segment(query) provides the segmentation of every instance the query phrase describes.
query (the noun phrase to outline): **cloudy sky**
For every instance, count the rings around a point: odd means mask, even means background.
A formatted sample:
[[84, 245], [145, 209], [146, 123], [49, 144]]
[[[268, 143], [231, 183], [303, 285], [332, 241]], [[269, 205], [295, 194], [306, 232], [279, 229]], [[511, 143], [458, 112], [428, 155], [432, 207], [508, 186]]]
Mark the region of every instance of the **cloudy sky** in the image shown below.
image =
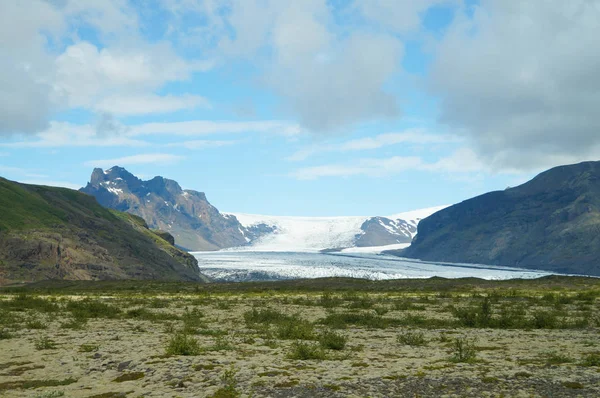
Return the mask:
[[144, 179], [159, 175], [178, 180], [184, 188], [201, 190], [220, 210], [281, 215], [385, 215], [401, 211], [457, 202], [478, 194], [519, 184], [542, 170], [556, 165], [600, 158], [600, 0], [308, 0], [296, 1], [270, 0], [4, 0], [0, 2], [0, 176], [23, 182], [74, 187], [85, 185], [94, 167], [123, 166]]

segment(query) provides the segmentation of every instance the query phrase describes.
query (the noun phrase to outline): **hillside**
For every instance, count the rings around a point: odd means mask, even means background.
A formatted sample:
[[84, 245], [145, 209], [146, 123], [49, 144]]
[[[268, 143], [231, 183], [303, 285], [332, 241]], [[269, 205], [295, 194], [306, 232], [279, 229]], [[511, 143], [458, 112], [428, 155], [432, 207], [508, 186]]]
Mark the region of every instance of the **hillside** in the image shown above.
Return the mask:
[[465, 201], [435, 213], [419, 222], [419, 233], [410, 247], [398, 254], [408, 257], [431, 261], [478, 263], [533, 268], [556, 272], [592, 275], [600, 275], [600, 162], [586, 162], [578, 164], [556, 167], [540, 174], [530, 181], [517, 187], [485, 194]]
[[196, 260], [190, 255], [176, 248], [157, 234], [148, 229], [144, 221], [137, 217], [104, 208], [92, 197], [70, 189], [21, 184], [0, 178], [0, 283], [49, 279], [93, 280], [104, 279], [139, 279], [200, 280]]
[[197, 251], [211, 250], [244, 245], [247, 241], [241, 229], [241, 224], [233, 217], [226, 217], [209, 203], [204, 193], [191, 190], [183, 190], [176, 181], [157, 176], [150, 180], [144, 181], [136, 177], [123, 168], [116, 166], [108, 170], [94, 169], [89, 183], [81, 191], [95, 197], [102, 206], [137, 215], [143, 218], [150, 227], [167, 231], [173, 235], [178, 246]]

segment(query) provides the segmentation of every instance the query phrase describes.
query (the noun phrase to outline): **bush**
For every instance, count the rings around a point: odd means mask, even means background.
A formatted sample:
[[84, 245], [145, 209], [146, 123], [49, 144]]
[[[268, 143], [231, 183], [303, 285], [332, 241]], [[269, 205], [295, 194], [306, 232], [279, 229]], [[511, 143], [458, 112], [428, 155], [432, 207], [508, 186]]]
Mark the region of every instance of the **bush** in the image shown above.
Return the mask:
[[412, 346], [422, 346], [426, 345], [426, 341], [423, 332], [413, 331], [408, 330], [397, 336], [397, 340], [400, 344]]
[[244, 318], [248, 327], [254, 327], [258, 324], [272, 324], [279, 323], [288, 319], [289, 319], [289, 316], [279, 311], [267, 308], [265, 309], [258, 309], [254, 308], [250, 311], [244, 312]]
[[276, 335], [279, 339], [296, 340], [313, 340], [315, 337], [313, 324], [303, 319], [296, 317], [292, 317], [278, 324], [276, 331]]
[[557, 318], [556, 313], [552, 312], [541, 311], [534, 314], [532, 322], [534, 328], [541, 329], [552, 329], [557, 327], [558, 322]]
[[452, 355], [450, 359], [453, 362], [473, 362], [476, 357], [475, 340], [464, 337], [454, 339], [452, 346]]
[[121, 311], [119, 308], [102, 302], [87, 298], [80, 301], [70, 301], [67, 305], [67, 310], [71, 311], [74, 318], [82, 320], [92, 318], [116, 318], [120, 315]]
[[43, 337], [41, 338], [35, 342], [35, 348], [38, 350], [44, 350], [55, 349], [56, 347], [56, 343], [52, 340], [47, 337]]
[[327, 330], [322, 332], [319, 338], [319, 342], [322, 348], [326, 349], [337, 350], [342, 350], [346, 347], [347, 339], [344, 335], [331, 330]]
[[600, 352], [595, 352], [597, 353], [591, 353], [586, 356], [583, 360], [582, 364], [589, 367], [594, 366], [600, 366]]
[[166, 351], [166, 355], [172, 355], [193, 356], [201, 354], [201, 349], [198, 341], [194, 338], [185, 334], [179, 333], [173, 336], [170, 340], [167, 346]]
[[293, 359], [302, 360], [322, 360], [326, 358], [325, 352], [323, 350], [320, 345], [299, 341], [292, 344], [291, 350], [287, 358]]

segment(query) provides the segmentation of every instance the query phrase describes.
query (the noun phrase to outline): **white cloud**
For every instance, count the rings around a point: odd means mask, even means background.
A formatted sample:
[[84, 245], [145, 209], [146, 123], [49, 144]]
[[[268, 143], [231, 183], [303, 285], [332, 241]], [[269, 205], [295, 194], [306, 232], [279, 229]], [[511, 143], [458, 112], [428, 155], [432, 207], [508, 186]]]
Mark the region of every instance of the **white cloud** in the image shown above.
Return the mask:
[[364, 16], [368, 20], [380, 28], [385, 28], [397, 33], [406, 33], [420, 28], [422, 21], [422, 14], [429, 8], [438, 4], [457, 2], [456, 0], [359, 0], [355, 0], [354, 5]]
[[184, 159], [184, 157], [179, 155], [159, 153], [150, 153], [146, 154], [142, 154], [123, 157], [111, 159], [91, 160], [84, 163], [85, 166], [107, 168], [117, 165], [122, 166], [144, 164], [172, 164]]
[[[167, 82], [186, 80], [195, 72], [207, 70], [211, 66], [210, 62], [187, 60], [177, 55], [169, 43], [159, 41], [151, 44], [143, 38], [138, 13], [126, 0], [30, 0], [24, 1], [0, 1], [0, 46], [2, 53], [0, 60], [0, 134], [27, 134], [36, 133], [48, 127], [48, 121], [55, 112], [70, 107], [81, 107], [92, 109], [105, 98], [151, 96]], [[92, 31], [98, 39], [98, 44], [94, 45], [79, 38], [80, 28]], [[190, 97], [180, 99], [179, 105], [191, 107]], [[163, 105], [173, 107], [177, 98], [164, 99]], [[73, 42], [62, 52], [61, 44]]]
[[[400, 62], [404, 53], [402, 41], [397, 35], [367, 26], [357, 26], [333, 13], [346, 13], [326, 0], [283, 1], [273, 0], [232, 0], [223, 2], [204, 2], [202, 6], [185, 1], [167, 1], [178, 15], [184, 15], [183, 8], [192, 14], [197, 13], [200, 24], [190, 27], [183, 23], [174, 28], [180, 37], [195, 37], [199, 46], [217, 54], [224, 64], [234, 58], [248, 60], [260, 74], [259, 83], [282, 98], [282, 111], [297, 117], [303, 126], [318, 132], [333, 130], [357, 122], [389, 117], [397, 117], [400, 113], [395, 94], [386, 91], [385, 84], [401, 70]], [[399, 15], [405, 12], [418, 13], [422, 7], [412, 7], [404, 3], [395, 9]]]
[[159, 134], [168, 135], [191, 136], [197, 136], [217, 134], [240, 133], [266, 133], [287, 136], [293, 136], [301, 133], [302, 129], [298, 125], [283, 121], [220, 121], [198, 120], [179, 122], [149, 123], [131, 126], [129, 136], [153, 135]]
[[204, 97], [193, 95], [186, 95], [176, 96], [170, 95], [160, 96], [152, 94], [147, 94], [143, 95], [118, 95], [106, 97], [101, 100], [94, 108], [102, 112], [107, 112], [116, 115], [137, 115], [154, 114], [169, 113], [180, 110], [187, 110], [200, 107], [207, 108], [211, 107], [209, 101]]
[[441, 120], [471, 138], [479, 154], [495, 169], [531, 170], [550, 167], [558, 164], [598, 158], [600, 143], [598, 128], [600, 124], [600, 40], [600, 8], [597, 1], [579, 0], [519, 1], [485, 0], [471, 9], [475, 11], [471, 17], [463, 10], [437, 45], [431, 76], [431, 88], [441, 99]]
[[[193, 72], [206, 70], [208, 65], [201, 63], [190, 63], [177, 56], [169, 45], [165, 43], [153, 45], [139, 45], [134, 48], [99, 48], [87, 42], [80, 42], [68, 47], [56, 60], [57, 75], [56, 84], [57, 90], [65, 95], [70, 106], [98, 108], [102, 111], [115, 112], [114, 106], [109, 106], [111, 99], [122, 102], [126, 111], [130, 108], [133, 114], [139, 113], [140, 103], [144, 102], [156, 108], [161, 97], [149, 93], [171, 81], [187, 80]], [[183, 101], [189, 106], [191, 100], [196, 100], [200, 97], [170, 97], [162, 97], [163, 104], [173, 103], [178, 99], [181, 107]]]
[[100, 122], [98, 126], [88, 125], [78, 125], [65, 122], [58, 122], [55, 121], [51, 122], [49, 128], [35, 135], [36, 139], [5, 143], [0, 143], [0, 147], [21, 148], [40, 148], [63, 147], [113, 147], [117, 146], [138, 147], [150, 145], [143, 141], [132, 139], [125, 136], [114, 134], [115, 131], [108, 131], [104, 125], [104, 131], [99, 131], [103, 124]]
[[401, 132], [387, 133], [365, 138], [347, 141], [339, 144], [325, 145], [317, 145], [299, 150], [286, 159], [292, 161], [300, 161], [317, 154], [331, 152], [342, 152], [368, 150], [376, 149], [388, 146], [400, 144], [433, 144], [454, 143], [462, 141], [457, 136], [430, 134], [423, 129], [412, 129]]
[[219, 147], [235, 145], [241, 142], [240, 140], [190, 140], [192, 141], [177, 142], [168, 144], [167, 146], [174, 147], [184, 147], [188, 149], [199, 149]]
[[360, 159], [353, 164], [332, 164], [301, 168], [291, 172], [290, 176], [299, 180], [312, 180], [324, 177], [348, 177], [357, 176], [380, 177], [393, 175], [408, 171], [425, 171], [453, 175], [489, 171], [473, 151], [467, 148], [461, 148], [450, 155], [433, 162], [427, 162], [420, 157], [412, 156], [398, 156], [387, 158], [368, 158]]

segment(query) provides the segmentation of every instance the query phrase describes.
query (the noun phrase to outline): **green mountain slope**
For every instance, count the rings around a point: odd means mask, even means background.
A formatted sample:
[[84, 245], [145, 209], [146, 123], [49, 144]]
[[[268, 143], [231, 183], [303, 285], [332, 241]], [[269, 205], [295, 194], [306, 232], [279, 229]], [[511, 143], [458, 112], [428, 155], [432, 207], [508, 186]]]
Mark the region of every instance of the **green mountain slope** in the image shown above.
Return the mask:
[[440, 211], [421, 221], [418, 226], [418, 234], [410, 247], [398, 254], [403, 256], [425, 260], [490, 264], [540, 269], [558, 272], [594, 275], [600, 275], [600, 162], [585, 162], [579, 164], [557, 167], [540, 174], [530, 181], [517, 187], [485, 194], [465, 201]]
[[49, 279], [154, 279], [177, 280], [201, 280], [194, 257], [176, 248], [159, 235], [148, 229], [144, 221], [138, 217], [103, 208], [93, 197], [70, 189], [21, 184], [0, 178], [0, 283]]

